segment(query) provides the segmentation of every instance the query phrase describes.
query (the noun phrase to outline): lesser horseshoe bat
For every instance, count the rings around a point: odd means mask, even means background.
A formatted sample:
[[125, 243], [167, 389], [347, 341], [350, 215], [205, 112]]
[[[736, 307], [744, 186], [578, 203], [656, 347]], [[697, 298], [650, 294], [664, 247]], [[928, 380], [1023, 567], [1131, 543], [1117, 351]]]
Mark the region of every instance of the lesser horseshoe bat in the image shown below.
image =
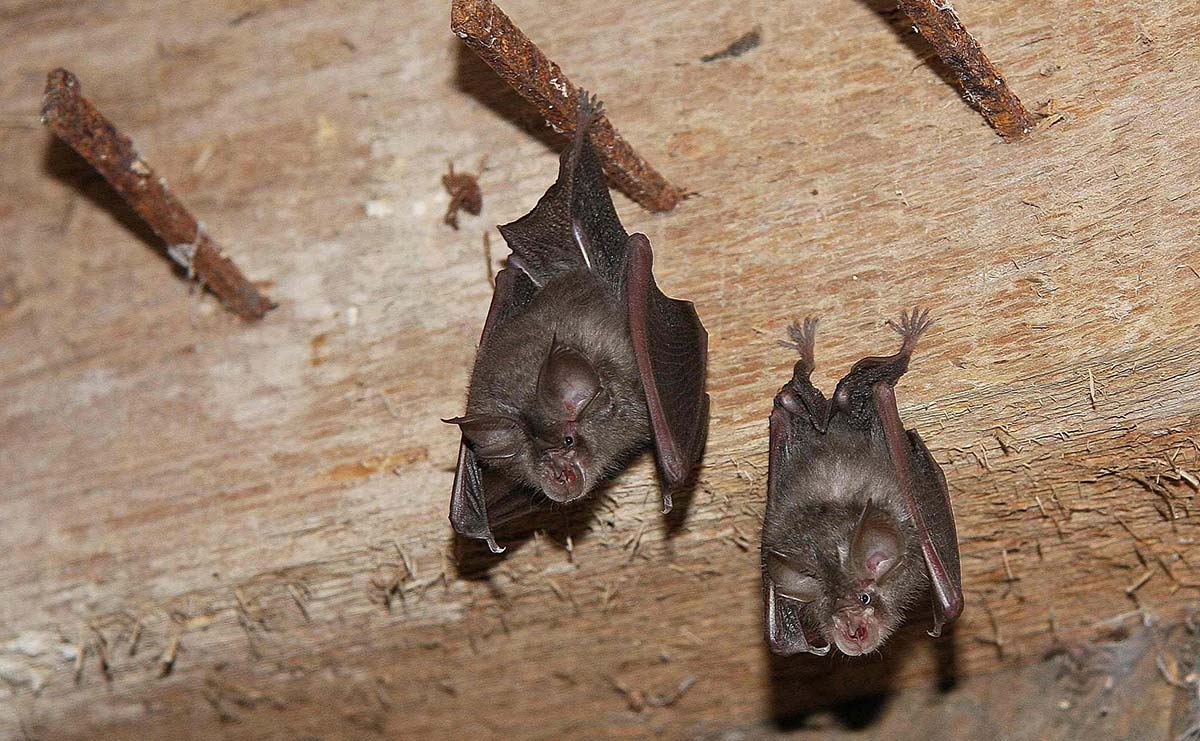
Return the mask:
[[449, 516], [457, 533], [486, 541], [492, 552], [502, 552], [492, 534], [485, 497], [484, 471], [506, 489], [533, 488], [555, 502], [570, 502], [585, 496], [604, 478], [620, 469], [631, 454], [653, 440], [664, 485], [662, 495], [663, 512], [671, 510], [671, 487], [685, 480], [701, 455], [707, 427], [709, 401], [705, 389], [707, 335], [691, 303], [663, 296], [653, 280], [651, 244], [643, 234], [627, 234], [617, 216], [587, 130], [600, 112], [599, 102], [581, 92], [574, 140], [561, 156], [558, 177], [529, 214], [498, 228], [512, 251], [507, 266], [497, 274], [494, 293], [472, 373], [465, 415], [447, 421], [459, 425], [462, 436]]
[[792, 379], [778, 392], [770, 418], [770, 447], [767, 509], [764, 521], [761, 552], [766, 635], [771, 651], [783, 655], [805, 652], [824, 655], [835, 645], [845, 655], [860, 655], [876, 650], [901, 623], [905, 609], [918, 600], [928, 584], [933, 603], [934, 637], [960, 614], [963, 604], [955, 523], [943, 473], [915, 430], [904, 430], [896, 405], [894, 385], [906, 371], [919, 337], [930, 325], [928, 313], [915, 310], [888, 324], [902, 336], [902, 347], [892, 356], [863, 358], [839, 383], [829, 401], [809, 381], [814, 366], [815, 318], [792, 326], [789, 332], [799, 353]]

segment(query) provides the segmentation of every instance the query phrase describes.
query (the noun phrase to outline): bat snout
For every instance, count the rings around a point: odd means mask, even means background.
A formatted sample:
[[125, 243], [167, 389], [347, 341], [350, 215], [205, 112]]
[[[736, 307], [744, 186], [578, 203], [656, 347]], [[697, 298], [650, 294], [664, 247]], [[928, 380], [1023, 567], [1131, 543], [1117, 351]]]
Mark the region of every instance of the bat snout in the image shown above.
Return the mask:
[[867, 616], [856, 612], [847, 611], [838, 614], [835, 618], [834, 642], [842, 653], [849, 656], [858, 656], [874, 650], [877, 642], [875, 633]]
[[551, 456], [547, 462], [548, 474], [546, 484], [543, 488], [547, 497], [556, 502], [565, 503], [578, 499], [587, 493], [586, 475], [580, 464], [571, 456]]

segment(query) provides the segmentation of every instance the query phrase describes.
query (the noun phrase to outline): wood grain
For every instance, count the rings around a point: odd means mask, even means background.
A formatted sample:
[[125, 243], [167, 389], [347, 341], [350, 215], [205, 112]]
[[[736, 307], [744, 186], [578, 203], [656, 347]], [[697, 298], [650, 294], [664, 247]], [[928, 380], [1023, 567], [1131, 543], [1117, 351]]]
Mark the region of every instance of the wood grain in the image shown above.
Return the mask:
[[[458, 433], [438, 420], [461, 412], [468, 370], [490, 295], [480, 233], [526, 212], [555, 177], [557, 138], [450, 33], [445, 3], [279, 1], [10, 3], [0, 10], [0, 158], [0, 647], [0, 736], [429, 736], [696, 735], [770, 724], [829, 698], [1034, 663], [1061, 637], [1100, 636], [1109, 619], [1139, 608], [1171, 621], [1197, 600], [1200, 361], [1196, 315], [1200, 145], [1196, 132], [1199, 18], [1166, 1], [1092, 3], [961, 0], [959, 16], [1030, 104], [1052, 98], [1061, 119], [1017, 144], [1003, 144], [946, 81], [904, 19], [882, 0], [504, 3], [504, 8], [580, 86], [605, 91], [605, 105], [646, 158], [698, 196], [659, 216], [616, 197], [627, 227], [652, 239], [662, 291], [694, 301], [710, 333], [712, 425], [698, 488], [679, 520], [658, 515], [652, 461], [641, 457], [590, 511], [551, 512], [497, 564], [456, 548], [445, 519]], [[950, 639], [928, 641], [922, 615], [878, 657], [856, 662], [772, 661], [761, 639], [757, 543], [765, 490], [767, 412], [794, 359], [775, 343], [796, 316], [822, 316], [815, 380], [827, 389], [857, 357], [895, 349], [882, 320], [919, 301], [940, 317], [897, 390], [904, 421], [920, 430], [946, 471], [959, 520], [967, 608]], [[204, 294], [186, 295], [108, 186], [36, 123], [45, 71], [61, 64], [87, 81], [88, 97], [127, 132], [249, 275], [272, 276], [277, 309], [254, 327], [237, 321]], [[446, 161], [474, 163], [487, 154], [483, 215], [444, 226]], [[762, 45], [735, 59], [698, 60], [759, 25]]]

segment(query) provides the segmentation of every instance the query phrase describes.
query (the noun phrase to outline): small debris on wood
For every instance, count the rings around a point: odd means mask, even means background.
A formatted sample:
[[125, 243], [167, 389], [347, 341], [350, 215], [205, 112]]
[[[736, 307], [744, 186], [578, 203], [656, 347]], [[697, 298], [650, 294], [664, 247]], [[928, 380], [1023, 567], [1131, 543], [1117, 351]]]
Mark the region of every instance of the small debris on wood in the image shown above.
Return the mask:
[[645, 707], [645, 695], [639, 690], [632, 689], [626, 686], [614, 677], [610, 676], [608, 678], [610, 686], [625, 698], [626, 703], [630, 710], [640, 713]]
[[42, 121], [104, 177], [115, 190], [167, 245], [167, 252], [186, 272], [210, 290], [230, 311], [247, 320], [261, 319], [275, 305], [249, 282], [233, 262], [222, 254], [218, 245], [195, 218], [167, 187], [165, 179], [158, 177], [136, 151], [131, 140], [119, 132], [82, 94], [79, 80], [67, 70], [60, 68], [49, 73], [42, 108]]
[[1020, 577], [1015, 576], [1011, 568], [1008, 556], [1009, 549], [1005, 548], [1002, 551], [1002, 558], [1006, 576], [1005, 581], [1010, 583], [1020, 580]]
[[442, 182], [445, 189], [450, 196], [450, 201], [442, 221], [456, 230], [459, 228], [458, 221], [458, 211], [463, 210], [472, 215], [480, 215], [482, 207], [482, 193], [478, 180], [479, 175], [482, 175], [484, 163], [481, 162], [478, 174], [462, 173], [456, 173], [452, 161], [448, 165], [448, 173], [442, 176]]
[[672, 691], [662, 695], [649, 695], [646, 700], [647, 705], [653, 707], [667, 707], [673, 705], [679, 701], [683, 696], [697, 681], [696, 676], [688, 676]]
[[371, 579], [371, 586], [378, 592], [379, 600], [389, 612], [391, 612], [394, 598], [398, 598], [403, 606], [406, 602], [406, 589], [405, 582], [411, 576], [407, 573], [401, 573], [400, 565], [393, 565], [389, 576], [385, 578], [375, 577]]
[[689, 676], [682, 680], [677, 687], [668, 692], [661, 694], [630, 688], [611, 675], [607, 678], [613, 689], [623, 696], [630, 710], [639, 713], [648, 708], [660, 708], [672, 706], [678, 702], [697, 681], [696, 676]]
[[623, 548], [632, 548], [630, 555], [625, 563], [631, 563], [638, 555], [646, 528], [646, 522], [642, 520], [638, 529], [634, 535], [624, 544]]
[[975, 106], [998, 134], [1005, 139], [1012, 140], [1021, 138], [1035, 127], [1037, 121], [1016, 95], [1012, 93], [1002, 74], [984, 53], [978, 43], [963, 27], [951, 5], [944, 0], [898, 0], [898, 5], [913, 22], [915, 30], [930, 43], [945, 65], [952, 70], [962, 86], [964, 95], [968, 102]]
[[611, 583], [606, 583], [600, 601], [600, 608], [603, 613], [607, 613], [612, 606], [612, 601], [616, 594], [617, 590], [613, 588]]
[[73, 666], [74, 682], [78, 685], [81, 681], [86, 655], [90, 647], [90, 643], [85, 639], [83, 630], [81, 629], [80, 636], [75, 648], [74, 664]]
[[[398, 412], [393, 405], [386, 391], [379, 389], [375, 389], [381, 400], [385, 409], [392, 418], [398, 421], [402, 419]], [[397, 465], [396, 470], [398, 471], [403, 467]]]
[[1155, 663], [1161, 675], [1167, 683], [1174, 687], [1186, 689], [1190, 686], [1183, 676], [1179, 660], [1173, 653], [1167, 652], [1161, 652], [1155, 655]]
[[1066, 115], [1057, 109], [1057, 104], [1054, 98], [1050, 98], [1035, 109], [1035, 114], [1041, 118], [1035, 127], [1039, 130], [1047, 129], [1066, 119]]
[[111, 682], [113, 678], [113, 673], [108, 652], [108, 641], [102, 632], [95, 626], [90, 627], [95, 636], [93, 643], [97, 653], [97, 657], [100, 670], [106, 681]]
[[139, 619], [135, 621], [130, 640], [130, 645], [128, 651], [128, 656], [132, 657], [136, 655], [140, 642], [143, 630], [143, 626]]
[[761, 44], [761, 27], [757, 27], [744, 34], [720, 51], [703, 56], [699, 59], [703, 64], [723, 59], [738, 57], [755, 48]]
[[[580, 94], [556, 63], [547, 58], [492, 0], [452, 0], [450, 29], [523, 98], [536, 107], [554, 130], [568, 136], [574, 133]], [[640, 205], [652, 211], [669, 211], [679, 203], [684, 192], [667, 181], [632, 149], [612, 125], [602, 111], [591, 127], [590, 135], [605, 173], [619, 189]]]
[[490, 235], [488, 231], [483, 231], [483, 254], [485, 262], [485, 276], [490, 287], [495, 290], [495, 277], [492, 268], [492, 255], [491, 250]]
[[287, 583], [286, 588], [289, 594], [304, 618], [305, 622], [311, 622], [306, 603], [309, 596], [309, 590], [303, 585], [298, 586], [292, 583]]
[[1002, 660], [1005, 658], [1005, 641], [1001, 633], [1000, 626], [994, 614], [986, 600], [981, 600], [982, 606], [988, 617], [992, 631], [992, 636], [975, 636], [973, 637], [977, 642], [992, 645], [996, 648], [997, 657]]
[[182, 629], [176, 627], [172, 633], [167, 645], [159, 659], [160, 669], [159, 677], [166, 677], [172, 672], [175, 665], [182, 637]]
[[1142, 576], [1133, 583], [1128, 586], [1125, 590], [1126, 595], [1131, 597], [1145, 584], [1154, 576], [1155, 571], [1151, 568], [1146, 571]]

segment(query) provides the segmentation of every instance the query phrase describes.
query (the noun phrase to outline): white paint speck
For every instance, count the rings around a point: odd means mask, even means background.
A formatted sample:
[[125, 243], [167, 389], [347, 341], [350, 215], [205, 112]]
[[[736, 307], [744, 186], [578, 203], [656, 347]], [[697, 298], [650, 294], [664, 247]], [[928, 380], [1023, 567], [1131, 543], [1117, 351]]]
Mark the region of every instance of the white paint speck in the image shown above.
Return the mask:
[[393, 214], [395, 209], [389, 203], [379, 200], [371, 200], [365, 202], [363, 206], [365, 214], [371, 218], [384, 218]]

